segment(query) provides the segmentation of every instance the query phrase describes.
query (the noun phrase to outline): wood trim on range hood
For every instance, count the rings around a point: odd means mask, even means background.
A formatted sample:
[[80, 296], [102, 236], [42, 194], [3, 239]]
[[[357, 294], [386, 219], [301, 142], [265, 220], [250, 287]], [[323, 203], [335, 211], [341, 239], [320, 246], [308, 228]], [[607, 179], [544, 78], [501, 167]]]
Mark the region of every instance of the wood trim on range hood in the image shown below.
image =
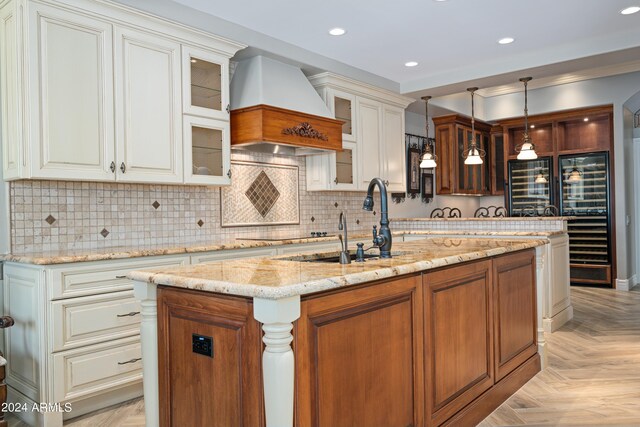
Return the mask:
[[300, 155], [317, 153], [325, 151], [342, 151], [342, 127], [343, 121], [299, 112], [263, 104], [250, 107], [232, 110], [230, 114], [231, 126], [231, 148], [245, 148], [250, 150], [254, 147], [262, 144], [269, 145], [277, 145], [296, 149], [296, 154]]

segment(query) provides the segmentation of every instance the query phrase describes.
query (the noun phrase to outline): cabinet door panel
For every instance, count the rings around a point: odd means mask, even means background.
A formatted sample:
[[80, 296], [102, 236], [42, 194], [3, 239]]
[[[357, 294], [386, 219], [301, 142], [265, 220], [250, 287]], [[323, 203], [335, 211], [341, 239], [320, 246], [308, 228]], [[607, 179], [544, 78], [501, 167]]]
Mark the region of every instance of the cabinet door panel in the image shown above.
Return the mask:
[[382, 144], [383, 150], [384, 180], [389, 182], [388, 187], [388, 191], [399, 192], [406, 192], [406, 187], [405, 181], [406, 173], [406, 167], [405, 158], [406, 150], [404, 140], [404, 114], [402, 109], [385, 106], [383, 112], [384, 134], [384, 139]]
[[482, 261], [431, 273], [425, 275], [425, 365], [427, 409], [427, 416], [434, 425], [439, 425], [492, 386], [494, 382], [491, 304], [491, 261]]
[[[160, 426], [207, 426], [212, 427], [243, 426], [264, 426], [261, 365], [261, 334], [260, 325], [253, 317], [253, 306], [249, 299], [212, 296], [206, 293], [165, 288], [158, 288], [159, 366], [166, 367], [159, 372], [159, 389], [160, 401], [165, 403], [160, 407]], [[211, 357], [193, 352], [193, 334], [211, 338], [212, 348]]]
[[198, 116], [227, 121], [229, 120], [229, 61], [227, 57], [189, 46], [182, 46], [182, 68], [185, 74], [182, 82], [183, 88], [183, 109], [184, 113]]
[[297, 421], [298, 426], [351, 426], [358, 427], [423, 425], [422, 403], [422, 299], [419, 275], [395, 280], [345, 292], [340, 292], [303, 301], [301, 315], [294, 332], [296, 353]]
[[23, 149], [20, 109], [20, 88], [22, 84], [19, 73], [21, 69], [18, 59], [18, 46], [17, 35], [19, 30], [14, 7], [7, 5], [0, 12], [0, 94], [2, 94], [0, 109], [2, 125], [0, 130], [2, 134], [2, 144], [3, 176], [4, 180], [21, 178], [23, 167], [22, 163]]
[[535, 256], [534, 251], [527, 251], [514, 255], [510, 255], [498, 258], [494, 261], [494, 277], [495, 331], [496, 377], [498, 381], [537, 352], [536, 321]]
[[380, 150], [381, 134], [382, 107], [380, 103], [362, 99], [358, 99], [358, 104], [360, 156], [360, 174], [361, 186], [364, 190], [371, 180], [376, 177], [381, 177], [381, 154]]
[[[116, 35], [116, 105], [118, 105], [117, 124], [117, 152], [118, 180], [130, 182], [182, 182], [182, 146], [180, 88], [180, 48], [179, 44], [139, 31], [128, 29], [118, 29]], [[124, 172], [120, 167], [124, 163]]]
[[444, 125], [436, 127], [436, 153], [438, 157], [438, 166], [435, 170], [436, 178], [436, 194], [450, 194], [454, 191], [453, 184], [453, 177], [455, 160], [454, 157], [457, 151], [455, 148], [456, 141], [453, 133], [454, 127], [449, 125]]
[[31, 167], [32, 177], [57, 179], [112, 180], [113, 176], [108, 167], [113, 159], [113, 101], [112, 28], [110, 24], [75, 13], [64, 12], [44, 5], [34, 5], [30, 14], [30, 47], [31, 62], [35, 65], [30, 72], [32, 125], [30, 138], [32, 163]]

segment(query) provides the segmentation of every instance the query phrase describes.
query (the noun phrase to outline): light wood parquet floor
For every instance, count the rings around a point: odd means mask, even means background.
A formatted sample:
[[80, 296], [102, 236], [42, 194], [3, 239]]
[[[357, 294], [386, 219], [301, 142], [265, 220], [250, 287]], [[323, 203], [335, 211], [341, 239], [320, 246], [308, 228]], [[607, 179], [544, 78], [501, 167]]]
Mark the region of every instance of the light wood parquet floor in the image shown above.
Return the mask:
[[[554, 334], [547, 334], [549, 357], [549, 367], [535, 377], [481, 423], [478, 427], [519, 426], [640, 426], [640, 286], [630, 292], [591, 288], [571, 288], [575, 313], [574, 319]], [[144, 427], [144, 403], [142, 399], [137, 399], [68, 421], [64, 427]], [[10, 418], [8, 427], [28, 427]]]

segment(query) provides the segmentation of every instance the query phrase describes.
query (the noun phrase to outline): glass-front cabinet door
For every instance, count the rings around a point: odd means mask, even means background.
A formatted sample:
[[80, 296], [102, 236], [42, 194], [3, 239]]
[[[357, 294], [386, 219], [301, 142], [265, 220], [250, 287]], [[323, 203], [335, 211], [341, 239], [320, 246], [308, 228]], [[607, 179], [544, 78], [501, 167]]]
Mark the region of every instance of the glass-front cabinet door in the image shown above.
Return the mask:
[[356, 142], [355, 110], [355, 96], [335, 90], [329, 90], [330, 98], [328, 103], [333, 112], [336, 119], [344, 122], [342, 126], [342, 136], [344, 141]]
[[357, 157], [357, 144], [350, 142], [343, 142], [343, 151], [331, 155], [332, 159], [331, 169], [333, 180], [331, 187], [336, 190], [357, 190], [357, 175], [356, 177], [357, 168], [355, 160]]
[[184, 136], [185, 182], [194, 184], [213, 185], [229, 185], [231, 181], [230, 160], [230, 147], [228, 142], [229, 134], [229, 123], [222, 121], [190, 116], [184, 116]]
[[508, 164], [509, 178], [509, 216], [542, 216], [549, 215], [555, 208], [549, 208], [554, 202], [552, 195], [553, 173], [551, 158], [547, 157], [529, 161], [510, 160]]
[[229, 102], [229, 84], [228, 59], [220, 55], [190, 47], [184, 46], [182, 51], [183, 75], [183, 113], [188, 114], [224, 120], [229, 120], [228, 106]]

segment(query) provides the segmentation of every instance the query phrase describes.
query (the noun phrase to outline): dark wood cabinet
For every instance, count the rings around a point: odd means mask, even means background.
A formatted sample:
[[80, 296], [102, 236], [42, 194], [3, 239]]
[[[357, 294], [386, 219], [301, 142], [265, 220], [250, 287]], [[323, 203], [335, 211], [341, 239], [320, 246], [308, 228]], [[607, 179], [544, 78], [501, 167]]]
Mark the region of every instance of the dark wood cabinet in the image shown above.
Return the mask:
[[491, 195], [505, 195], [505, 178], [506, 162], [504, 146], [504, 139], [503, 128], [500, 126], [493, 126], [491, 129], [491, 142], [489, 155], [490, 179], [490, 187]]
[[[457, 114], [433, 118], [436, 129], [436, 153], [438, 157], [438, 166], [436, 170], [436, 194], [456, 194], [479, 195], [491, 194], [491, 126], [481, 121], [475, 121], [475, 132], [472, 136], [471, 119]], [[487, 155], [482, 165], [464, 165], [463, 153], [469, 148], [471, 140], [475, 140], [477, 146], [486, 151]]]
[[496, 381], [499, 381], [532, 356], [537, 352], [536, 298], [535, 261], [535, 254], [530, 251], [498, 257], [493, 261], [493, 272], [494, 282], [493, 287], [494, 315], [495, 371]]
[[454, 267], [430, 273], [424, 275], [425, 293], [425, 341], [426, 407], [428, 425], [438, 426], [494, 385], [493, 333], [491, 261], [482, 261]]
[[301, 315], [294, 330], [296, 354], [297, 425], [301, 427], [320, 426], [342, 427], [423, 426], [422, 394], [423, 390], [422, 305], [422, 288], [419, 274], [355, 289], [310, 298], [302, 300]]
[[[611, 150], [613, 138], [612, 127], [613, 119], [612, 106], [601, 106], [549, 113], [529, 117], [529, 134], [539, 157], [553, 156], [556, 164], [558, 155], [567, 154], [579, 154]], [[516, 159], [517, 155], [516, 147], [521, 144], [524, 131], [524, 117], [499, 121], [504, 130], [505, 156], [509, 159]]]
[[[253, 317], [253, 305], [251, 299], [224, 296], [181, 289], [158, 287], [158, 348], [160, 404], [160, 424], [165, 427], [196, 426], [226, 427], [231, 426], [264, 426], [261, 363], [262, 353], [260, 324]], [[193, 347], [194, 334], [212, 339], [212, 357], [195, 353]]]

